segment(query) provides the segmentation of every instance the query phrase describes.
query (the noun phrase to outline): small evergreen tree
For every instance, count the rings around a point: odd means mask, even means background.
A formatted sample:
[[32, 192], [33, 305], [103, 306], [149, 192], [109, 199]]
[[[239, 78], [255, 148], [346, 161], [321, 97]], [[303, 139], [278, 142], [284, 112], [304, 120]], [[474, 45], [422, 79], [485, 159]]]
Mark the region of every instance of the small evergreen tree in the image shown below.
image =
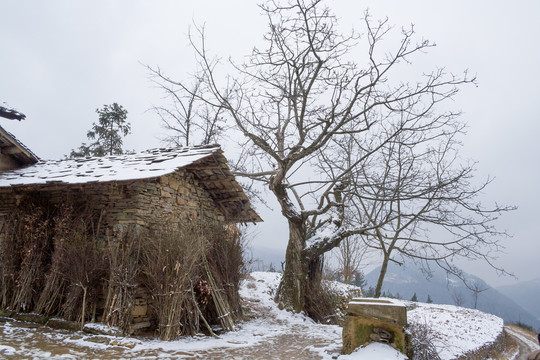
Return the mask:
[[410, 301], [417, 302], [418, 302], [418, 300], [416, 292], [415, 292]]
[[361, 289], [363, 293], [367, 285], [367, 281], [363, 272], [361, 271], [356, 271], [355, 274], [353, 281], [351, 281], [351, 285], [354, 285], [360, 288], [362, 288]]
[[364, 296], [367, 297], [373, 297], [375, 293], [375, 288], [372, 286], [371, 286], [365, 291]]
[[99, 157], [107, 155], [118, 155], [124, 153], [123, 147], [123, 137], [127, 136], [131, 131], [131, 127], [129, 122], [127, 122], [127, 111], [120, 105], [114, 103], [111, 105], [104, 105], [102, 109], [95, 109], [99, 116], [98, 124], [93, 122], [92, 129], [87, 132], [87, 139], [96, 141], [88, 145], [84, 143], [80, 146], [78, 150], [72, 150], [70, 154], [70, 158], [78, 157], [95, 156]]
[[433, 301], [430, 296], [429, 293], [427, 297], [426, 303], [433, 303]]

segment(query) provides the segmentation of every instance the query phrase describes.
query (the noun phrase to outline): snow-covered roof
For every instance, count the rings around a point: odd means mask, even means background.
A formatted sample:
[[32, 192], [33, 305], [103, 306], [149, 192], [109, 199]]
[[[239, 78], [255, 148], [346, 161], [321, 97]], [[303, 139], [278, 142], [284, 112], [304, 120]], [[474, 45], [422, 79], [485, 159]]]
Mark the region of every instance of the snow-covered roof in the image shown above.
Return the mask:
[[0, 187], [54, 183], [79, 184], [97, 182], [124, 181], [158, 177], [172, 173], [197, 161], [220, 151], [219, 145], [209, 146], [169, 149], [153, 149], [134, 154], [118, 155], [112, 156], [40, 161], [33, 166], [0, 174]]
[[18, 121], [25, 119], [26, 117], [25, 115], [19, 112], [14, 109], [8, 108], [10, 107], [0, 105], [0, 117], [1, 117], [13, 120], [20, 120]]
[[210, 195], [227, 220], [237, 222], [257, 222], [262, 220], [251, 207], [249, 200], [227, 165], [227, 161], [223, 154], [219, 145], [202, 146], [166, 149], [153, 149], [137, 153], [113, 156], [57, 160], [41, 161], [32, 166], [20, 169], [0, 172], [0, 192], [15, 188], [21, 190], [31, 189], [35, 190], [44, 189], [50, 187], [117, 182], [126, 182], [144, 179], [155, 179], [175, 172], [181, 169], [191, 172], [201, 185]]

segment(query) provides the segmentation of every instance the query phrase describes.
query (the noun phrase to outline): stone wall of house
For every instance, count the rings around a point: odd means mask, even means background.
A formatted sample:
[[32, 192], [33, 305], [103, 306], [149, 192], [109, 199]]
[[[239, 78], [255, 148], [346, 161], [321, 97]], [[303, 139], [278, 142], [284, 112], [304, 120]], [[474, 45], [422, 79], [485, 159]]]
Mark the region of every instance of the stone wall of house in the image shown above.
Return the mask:
[[90, 183], [92, 184], [72, 185], [52, 185], [31, 187], [2, 189], [0, 192], [0, 219], [7, 218], [10, 213], [19, 206], [20, 202], [26, 197], [38, 201], [42, 200], [58, 206], [66, 205], [70, 203], [80, 206], [85, 206], [88, 210], [93, 212], [97, 219], [101, 218], [99, 226], [106, 235], [112, 235], [111, 230], [116, 222], [120, 214], [134, 212], [136, 203], [135, 198], [137, 194], [130, 184], [104, 183]]
[[[225, 220], [222, 212], [217, 209], [216, 205], [207, 192], [198, 183], [191, 173], [188, 173], [180, 171], [163, 177], [156, 180], [137, 184], [137, 211], [134, 215], [135, 224], [143, 224], [150, 225], [154, 222], [158, 223], [170, 219], [188, 219], [199, 218], [209, 221], [224, 222]], [[120, 222], [126, 222], [128, 223], [134, 219], [120, 219]]]
[[18, 205], [19, 201], [25, 196], [42, 197], [57, 205], [72, 202], [76, 204], [87, 204], [89, 209], [100, 219], [100, 228], [105, 235], [111, 236], [131, 225], [137, 225], [145, 227], [173, 218], [190, 218], [201, 217], [206, 220], [225, 221], [223, 214], [216, 206], [210, 196], [197, 182], [191, 173], [181, 171], [154, 179], [145, 179], [120, 183], [92, 183], [77, 185], [52, 185], [18, 188], [0, 189], [0, 227], [2, 222]]

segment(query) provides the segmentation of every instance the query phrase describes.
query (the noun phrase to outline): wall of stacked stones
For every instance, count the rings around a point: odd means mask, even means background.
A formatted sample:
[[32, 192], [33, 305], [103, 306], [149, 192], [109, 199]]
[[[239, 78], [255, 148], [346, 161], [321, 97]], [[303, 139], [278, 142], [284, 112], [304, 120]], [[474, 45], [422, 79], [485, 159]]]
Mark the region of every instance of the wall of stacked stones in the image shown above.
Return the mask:
[[141, 225], [151, 226], [155, 223], [176, 219], [180, 221], [187, 219], [192, 219], [199, 218], [204, 221], [223, 223], [225, 221], [223, 213], [217, 209], [216, 205], [206, 190], [201, 187], [191, 173], [179, 171], [175, 173], [161, 177], [154, 181], [142, 182], [136, 185], [137, 199], [136, 211], [133, 218], [121, 216], [117, 219], [119, 224], [128, 224], [133, 223]]
[[51, 185], [36, 187], [13, 188], [4, 190], [0, 193], [0, 218], [6, 219], [11, 212], [19, 206], [20, 202], [27, 198], [38, 201], [41, 199], [48, 201], [53, 205], [61, 207], [70, 204], [80, 207], [94, 214], [96, 221], [101, 218], [99, 225], [103, 235], [112, 235], [112, 230], [120, 214], [128, 213], [133, 213], [135, 202], [133, 198], [136, 194], [135, 190], [128, 184], [104, 183], [94, 183], [75, 186], [77, 185]]
[[173, 218], [183, 219], [200, 217], [204, 220], [224, 222], [223, 213], [217, 209], [215, 204], [208, 193], [201, 187], [191, 173], [180, 171], [155, 179], [146, 179], [121, 183], [91, 183], [79, 185], [52, 185], [3, 189], [0, 190], [0, 227], [11, 211], [19, 207], [19, 202], [26, 196], [47, 198], [51, 203], [60, 206], [72, 202], [78, 205], [85, 205], [99, 219], [102, 235], [113, 236], [116, 232], [124, 230], [131, 225], [137, 225], [145, 227]]

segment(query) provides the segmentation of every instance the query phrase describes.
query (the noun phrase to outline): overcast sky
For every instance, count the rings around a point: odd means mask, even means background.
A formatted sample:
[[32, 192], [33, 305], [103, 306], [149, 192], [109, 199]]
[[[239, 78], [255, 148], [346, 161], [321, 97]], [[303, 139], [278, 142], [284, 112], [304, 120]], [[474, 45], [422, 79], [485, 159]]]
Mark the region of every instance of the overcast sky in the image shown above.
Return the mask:
[[[194, 70], [194, 61], [186, 36], [191, 23], [205, 24], [210, 51], [226, 59], [230, 56], [239, 60], [261, 41], [266, 23], [254, 1], [244, 0], [214, 1], [152, 1], [118, 0], [114, 1], [2, 0], [0, 4], [0, 101], [26, 114], [27, 119], [21, 123], [6, 121], [0, 123], [43, 159], [61, 158], [86, 140], [86, 132], [97, 118], [96, 109], [116, 101], [127, 109], [134, 133], [126, 139], [126, 148], [140, 150], [159, 146], [160, 125], [155, 115], [147, 110], [161, 101], [161, 93], [151, 85], [143, 64], [160, 67], [168, 73], [179, 78]], [[507, 252], [500, 255], [499, 264], [523, 280], [539, 277], [537, 266], [540, 253], [540, 243], [538, 234], [540, 155], [538, 103], [540, 99], [540, 2], [535, 0], [509, 2], [505, 1], [335, 1], [327, 2], [336, 11], [344, 30], [354, 27], [361, 32], [363, 11], [368, 7], [374, 18], [387, 18], [398, 27], [413, 24], [418, 35], [432, 40], [438, 45], [420, 63], [411, 66], [444, 66], [455, 73], [467, 69], [477, 75], [479, 86], [466, 88], [455, 100], [453, 105], [464, 112], [463, 119], [469, 126], [463, 149], [464, 156], [478, 161], [478, 177], [494, 176], [495, 180], [484, 193], [485, 203], [516, 204], [520, 209], [501, 218], [499, 227], [515, 235], [504, 243]], [[256, 252], [266, 247], [284, 253], [287, 230], [278, 213], [260, 209], [266, 224], [259, 225], [252, 245]], [[512, 278], [498, 278], [494, 272], [480, 264], [463, 263], [465, 269], [476, 273], [494, 286], [514, 282]]]

